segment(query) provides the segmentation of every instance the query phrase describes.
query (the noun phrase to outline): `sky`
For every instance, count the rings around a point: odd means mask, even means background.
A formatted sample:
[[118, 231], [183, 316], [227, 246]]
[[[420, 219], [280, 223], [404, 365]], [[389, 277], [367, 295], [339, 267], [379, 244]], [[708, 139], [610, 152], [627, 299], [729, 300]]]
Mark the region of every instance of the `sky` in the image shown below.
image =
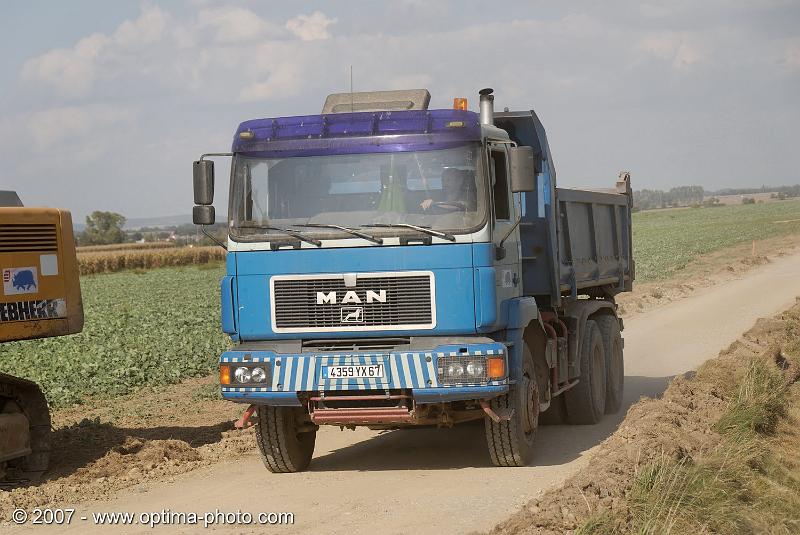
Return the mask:
[[[796, 154], [800, 148], [800, 0], [674, 0], [667, 2], [590, 1], [546, 2], [520, 0], [495, 3], [464, 0], [324, 1], [231, 1], [109, 2], [105, 0], [29, 1], [6, 4], [0, 23], [2, 66], [0, 70], [0, 189], [15, 189], [26, 204], [69, 208], [78, 221], [93, 210], [112, 210], [131, 218], [187, 214], [192, 208], [191, 162], [205, 152], [228, 152], [236, 126], [246, 119], [319, 113], [327, 93], [349, 91], [351, 64], [355, 91], [427, 87], [432, 95], [431, 108], [450, 108], [453, 97], [466, 97], [477, 112], [477, 90], [494, 87], [497, 108], [534, 109], [546, 127], [561, 187], [611, 187], [620, 169], [631, 170], [634, 189], [697, 184], [709, 189], [800, 183]], [[217, 211], [226, 214], [228, 161], [220, 160], [217, 167]]]

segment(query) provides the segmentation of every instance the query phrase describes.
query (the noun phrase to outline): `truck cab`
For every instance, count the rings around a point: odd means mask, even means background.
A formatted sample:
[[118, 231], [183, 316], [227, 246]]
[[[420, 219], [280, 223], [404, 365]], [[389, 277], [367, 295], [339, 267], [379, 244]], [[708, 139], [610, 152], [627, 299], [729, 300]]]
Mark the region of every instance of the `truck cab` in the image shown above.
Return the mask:
[[560, 199], [545, 131], [533, 111], [494, 113], [492, 90], [480, 92], [480, 113], [468, 111], [466, 99], [455, 99], [453, 109], [429, 110], [426, 89], [330, 95], [320, 115], [248, 120], [238, 126], [230, 153], [205, 155], [194, 164], [195, 224], [213, 224], [214, 156], [231, 156], [226, 274], [221, 283], [222, 327], [236, 345], [220, 356], [220, 383], [224, 399], [249, 405], [239, 425], [257, 425], [257, 440], [267, 467], [276, 473], [304, 470], [311, 460], [318, 425], [391, 427], [448, 426], [484, 418], [490, 456], [497, 466], [518, 466], [530, 463], [540, 412], [552, 419], [594, 424], [622, 395], [622, 343], [613, 295], [630, 289], [633, 276], [630, 248], [630, 186], [624, 179], [613, 193], [565, 190]]

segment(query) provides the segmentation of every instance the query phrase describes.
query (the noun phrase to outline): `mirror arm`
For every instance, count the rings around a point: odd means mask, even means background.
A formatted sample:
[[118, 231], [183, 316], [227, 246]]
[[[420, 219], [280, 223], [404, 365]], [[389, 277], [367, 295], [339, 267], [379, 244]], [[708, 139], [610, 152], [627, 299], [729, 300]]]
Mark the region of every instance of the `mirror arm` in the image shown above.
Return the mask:
[[499, 243], [496, 247], [496, 256], [498, 260], [504, 258], [505, 254], [503, 245], [506, 240], [510, 237], [513, 232], [521, 222], [522, 217], [521, 216], [516, 219], [514, 224], [510, 227]]
[[208, 237], [210, 239], [216, 244], [223, 248], [224, 250], [228, 251], [228, 250], [227, 246], [217, 239], [217, 238], [207, 231], [207, 229], [206, 225], [201, 225], [201, 229], [202, 233]]

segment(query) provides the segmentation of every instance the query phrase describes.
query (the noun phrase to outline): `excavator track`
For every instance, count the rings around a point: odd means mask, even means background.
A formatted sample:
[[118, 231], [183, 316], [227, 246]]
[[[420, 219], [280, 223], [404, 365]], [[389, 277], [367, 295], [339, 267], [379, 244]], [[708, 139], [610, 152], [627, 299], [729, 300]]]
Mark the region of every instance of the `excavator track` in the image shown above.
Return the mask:
[[[35, 383], [16, 377], [0, 374], [0, 415], [14, 431], [23, 431], [15, 436], [11, 432], [7, 441], [0, 440], [0, 459], [4, 459], [0, 464], [0, 488], [4, 489], [26, 484], [39, 479], [48, 468], [51, 448], [51, 420], [46, 400], [40, 388]], [[27, 454], [20, 456], [16, 455], [22, 451]]]

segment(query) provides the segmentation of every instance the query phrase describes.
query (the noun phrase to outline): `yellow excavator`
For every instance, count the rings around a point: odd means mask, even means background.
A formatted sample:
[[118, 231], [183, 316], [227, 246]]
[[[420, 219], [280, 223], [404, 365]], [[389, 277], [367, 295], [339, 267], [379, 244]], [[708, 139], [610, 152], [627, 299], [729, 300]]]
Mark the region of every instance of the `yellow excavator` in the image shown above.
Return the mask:
[[[78, 268], [71, 216], [69, 211], [57, 209], [24, 207], [15, 192], [0, 191], [0, 275], [3, 281], [0, 296], [0, 343], [73, 334], [82, 331], [84, 319]], [[5, 479], [34, 480], [49, 467], [51, 420], [46, 400], [38, 385], [28, 380], [3, 373], [3, 352], [0, 344], [0, 482]]]

